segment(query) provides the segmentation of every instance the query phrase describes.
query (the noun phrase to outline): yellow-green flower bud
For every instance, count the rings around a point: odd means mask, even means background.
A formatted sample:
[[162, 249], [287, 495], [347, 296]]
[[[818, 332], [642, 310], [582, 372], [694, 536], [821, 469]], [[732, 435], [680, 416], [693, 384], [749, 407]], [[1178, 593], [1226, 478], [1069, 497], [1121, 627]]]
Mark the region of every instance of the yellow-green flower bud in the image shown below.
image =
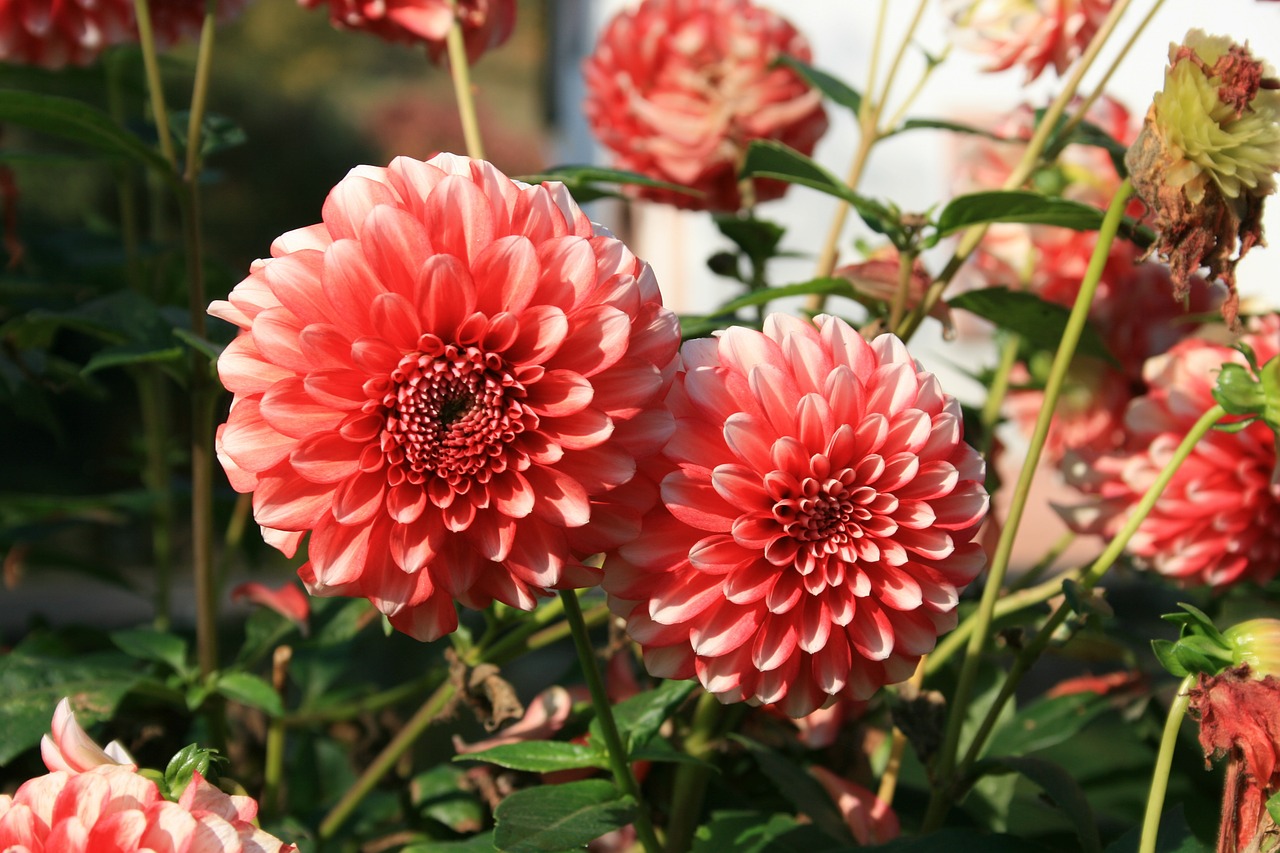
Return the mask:
[[1236, 624], [1223, 632], [1223, 636], [1232, 647], [1235, 664], [1248, 664], [1253, 677], [1260, 678], [1270, 675], [1280, 676], [1280, 619], [1268, 618], [1257, 618]]

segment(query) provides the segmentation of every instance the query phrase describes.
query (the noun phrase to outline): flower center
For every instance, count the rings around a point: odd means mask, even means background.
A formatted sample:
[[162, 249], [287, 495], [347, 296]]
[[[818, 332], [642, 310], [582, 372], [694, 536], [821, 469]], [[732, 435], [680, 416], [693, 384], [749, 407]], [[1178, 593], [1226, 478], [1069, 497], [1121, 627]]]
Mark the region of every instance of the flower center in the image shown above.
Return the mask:
[[773, 519], [781, 528], [782, 537], [767, 552], [776, 563], [783, 557], [804, 576], [816, 574], [835, 584], [844, 574], [844, 565], [879, 558], [879, 549], [873, 540], [893, 534], [898, 525], [890, 516], [899, 503], [891, 494], [881, 493], [871, 486], [858, 484], [855, 470], [845, 469], [828, 478], [808, 477], [800, 481], [798, 490], [777, 499], [772, 510]]
[[433, 335], [423, 335], [418, 350], [402, 357], [381, 400], [384, 413], [381, 448], [390, 464], [388, 474], [392, 486], [404, 481], [422, 485], [430, 477], [441, 478], [456, 492], [468, 492], [472, 481], [486, 483], [496, 474], [513, 467], [521, 470], [529, 464], [527, 455], [519, 449], [516, 437], [537, 427], [538, 418], [523, 402], [525, 387], [506, 370], [502, 358], [472, 345], [445, 344]]

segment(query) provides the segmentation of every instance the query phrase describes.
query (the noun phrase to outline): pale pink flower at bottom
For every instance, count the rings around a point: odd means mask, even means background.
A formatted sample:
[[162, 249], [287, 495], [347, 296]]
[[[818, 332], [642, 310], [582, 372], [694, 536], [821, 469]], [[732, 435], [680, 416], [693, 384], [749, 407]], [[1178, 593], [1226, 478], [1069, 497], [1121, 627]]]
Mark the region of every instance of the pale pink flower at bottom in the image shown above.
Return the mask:
[[763, 332], [734, 327], [715, 339], [689, 341], [682, 350], [683, 367], [668, 399], [678, 427], [663, 452], [662, 504], [647, 516], [639, 537], [607, 560], [603, 586], [655, 677], [696, 678], [722, 701], [773, 704], [792, 717], [805, 716], [842, 694], [865, 699], [882, 685], [907, 679], [941, 632], [954, 628], [959, 591], [980, 572], [985, 558], [975, 536], [987, 509], [983, 460], [962, 440], [960, 407], [890, 334], [868, 343], [842, 319], [820, 315], [813, 324], [777, 313], [766, 319]]
[[[1196, 444], [1128, 545], [1126, 550], [1156, 571], [1186, 584], [1206, 584], [1219, 587], [1245, 581], [1263, 584], [1280, 573], [1280, 485], [1276, 478], [1277, 453], [1274, 433], [1260, 420], [1237, 432], [1211, 431]], [[1131, 404], [1126, 415], [1127, 438], [1123, 447], [1103, 455], [1081, 454], [1065, 462], [1068, 482], [1086, 494], [1085, 502], [1059, 510], [1074, 530], [1111, 537], [1120, 530], [1130, 509], [1139, 501], [1193, 424], [1216, 403], [1211, 394], [1223, 363], [1245, 364], [1243, 356], [1231, 347], [1189, 337], [1147, 363], [1146, 380], [1150, 390]], [[1253, 320], [1240, 340], [1252, 347], [1261, 364], [1280, 353], [1280, 316], [1271, 315]]]

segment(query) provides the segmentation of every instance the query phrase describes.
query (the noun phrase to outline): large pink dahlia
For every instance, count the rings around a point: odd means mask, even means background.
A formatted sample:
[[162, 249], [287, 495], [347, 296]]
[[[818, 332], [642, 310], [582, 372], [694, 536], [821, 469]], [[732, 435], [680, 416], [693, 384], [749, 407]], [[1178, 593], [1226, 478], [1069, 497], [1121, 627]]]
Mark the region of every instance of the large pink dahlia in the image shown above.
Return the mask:
[[516, 0], [298, 0], [306, 9], [328, 5], [332, 23], [335, 27], [368, 32], [390, 42], [425, 45], [433, 60], [438, 61], [447, 53], [446, 39], [455, 17], [459, 22], [469, 61], [473, 63], [487, 50], [498, 47], [508, 39], [514, 30], [516, 11]]
[[671, 433], [672, 419], [661, 403], [674, 371], [679, 332], [676, 317], [664, 309], [652, 272], [619, 241], [594, 229], [560, 183], [525, 187], [485, 162], [444, 154], [425, 162], [399, 157], [387, 168], [357, 167], [332, 190], [324, 206], [322, 223], [284, 234], [224, 302], [214, 302], [209, 312], [242, 328], [217, 362], [224, 385], [235, 394], [227, 423], [218, 431], [218, 453], [234, 488], [254, 492], [254, 514], [271, 543], [290, 555], [309, 531], [308, 562], [299, 572], [315, 594], [366, 596], [400, 629], [422, 640], [434, 639], [456, 628], [455, 600], [479, 609], [495, 599], [528, 610], [547, 589], [591, 584], [598, 577], [580, 559], [628, 540], [657, 494], [651, 484], [635, 477], [636, 458], [654, 453]]
[[[750, 141], [774, 138], [808, 155], [828, 126], [820, 95], [793, 70], [776, 62], [787, 54], [807, 62], [811, 56], [808, 42], [783, 18], [746, 0], [646, 0], [637, 7], [620, 13], [608, 24], [583, 68], [587, 91], [583, 110], [598, 140], [613, 152], [615, 166], [702, 191], [701, 197], [644, 187], [636, 188], [639, 196], [687, 208], [732, 211], [744, 205], [737, 174]], [[755, 202], [781, 197], [788, 185], [779, 181], [754, 181]]]
[[976, 12], [970, 12], [974, 4], [971, 0], [951, 0], [950, 5], [956, 9], [951, 16], [961, 26], [958, 35], [961, 42], [989, 57], [988, 71], [1001, 71], [1016, 66], [1025, 68], [1027, 82], [1035, 79], [1051, 64], [1059, 75], [1083, 52], [1110, 10], [1113, 0], [989, 0], [978, 4]]
[[773, 314], [760, 332], [732, 327], [716, 339], [690, 341], [682, 350], [683, 366], [668, 398], [678, 426], [663, 453], [662, 505], [647, 516], [641, 536], [610, 559], [603, 584], [652, 674], [663, 678], [696, 678], [721, 700], [773, 704], [794, 717], [811, 713], [838, 693], [864, 699], [882, 685], [907, 678], [941, 632], [954, 626], [958, 592], [980, 572], [985, 557], [974, 537], [988, 507], [982, 458], [962, 440], [960, 406], [912, 359], [898, 338], [885, 334], [869, 344], [841, 319], [820, 315], [814, 324]]
[[[1275, 436], [1263, 422], [1257, 422], [1238, 432], [1212, 431], [1197, 443], [1127, 547], [1128, 552], [1156, 571], [1186, 584], [1207, 584], [1218, 587], [1245, 581], [1265, 583], [1280, 573], [1280, 479], [1276, 477], [1277, 457]], [[1150, 390], [1131, 404], [1126, 415], [1127, 439], [1121, 450], [1097, 456], [1082, 456], [1067, 466], [1068, 481], [1091, 497], [1087, 502], [1061, 511], [1075, 530], [1113, 537], [1196, 420], [1215, 404], [1212, 394], [1220, 367], [1227, 362], [1244, 363], [1242, 355], [1231, 347], [1189, 337], [1147, 362], [1146, 380]], [[1255, 320], [1240, 340], [1252, 346], [1261, 364], [1280, 353], [1280, 314]]]
[[[86, 65], [95, 61], [103, 50], [114, 45], [137, 42], [138, 35], [133, 0], [0, 0], [0, 62], [37, 66], [54, 69], [69, 65]], [[151, 0], [149, 6], [156, 43], [162, 49], [198, 35], [205, 15], [205, 0]], [[219, 19], [225, 21], [239, 14], [249, 0], [219, 0]]]

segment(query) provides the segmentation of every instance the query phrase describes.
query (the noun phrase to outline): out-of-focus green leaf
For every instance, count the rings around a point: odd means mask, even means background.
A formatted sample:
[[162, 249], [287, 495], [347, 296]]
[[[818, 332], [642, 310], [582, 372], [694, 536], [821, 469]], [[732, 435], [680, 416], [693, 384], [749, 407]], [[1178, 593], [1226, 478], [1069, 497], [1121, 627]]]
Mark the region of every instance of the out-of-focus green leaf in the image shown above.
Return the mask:
[[1003, 769], [1020, 774], [1041, 788], [1064, 815], [1076, 831], [1082, 853], [1101, 853], [1102, 846], [1092, 809], [1085, 794], [1073, 777], [1062, 767], [1050, 761], [1032, 757], [1004, 756], [977, 767], [978, 773], [988, 769]]
[[455, 755], [453, 761], [483, 761], [511, 769], [530, 772], [552, 772], [562, 770], [588, 768], [608, 769], [608, 756], [603, 750], [584, 745], [557, 741], [529, 741], [518, 743], [500, 745], [481, 751]]
[[681, 329], [683, 337], [688, 338], [703, 336], [727, 325], [725, 319], [716, 319], [748, 307], [764, 304], [779, 299], [814, 294], [828, 294], [856, 298], [856, 293], [847, 278], [825, 277], [804, 282], [767, 288], [750, 292], [723, 304], [708, 316], [681, 316]]
[[985, 129], [970, 125], [941, 119], [908, 119], [887, 135], [891, 136], [911, 130], [928, 129], [943, 130], [966, 134], [979, 136], [996, 141], [1011, 142], [1016, 142], [1021, 140], [1012, 140]]
[[898, 218], [887, 205], [855, 193], [843, 182], [812, 159], [780, 142], [769, 140], [754, 140], [750, 144], [740, 173], [741, 177], [772, 178], [809, 187], [843, 200], [849, 204], [872, 230], [891, 236], [901, 236], [902, 230]]
[[240, 703], [263, 711], [271, 716], [282, 716], [284, 711], [279, 695], [264, 679], [247, 672], [229, 672], [220, 674], [217, 678], [215, 688], [217, 693]]
[[1043, 847], [1030, 841], [1010, 835], [982, 832], [978, 830], [963, 828], [948, 828], [929, 834], [899, 839], [883, 845], [858, 848], [866, 853], [937, 853], [942, 850], [951, 853], [1044, 853]]
[[1080, 231], [1095, 230], [1101, 226], [1103, 211], [1090, 205], [1024, 190], [998, 190], [972, 193], [953, 198], [938, 215], [937, 230], [940, 237], [974, 225], [994, 223], [1012, 223], [1054, 225]]
[[114, 644], [127, 654], [140, 660], [163, 663], [178, 674], [187, 674], [190, 670], [187, 659], [188, 644], [182, 637], [169, 633], [146, 628], [117, 631], [111, 634], [110, 638]]
[[[200, 135], [200, 153], [202, 158], [206, 158], [216, 153], [244, 145], [248, 139], [244, 129], [229, 117], [219, 114], [206, 112], [202, 120]], [[169, 123], [175, 144], [185, 150], [190, 120], [190, 111], [183, 110], [171, 112]]]
[[179, 179], [161, 155], [134, 135], [118, 125], [104, 112], [81, 101], [62, 97], [9, 89], [0, 89], [0, 122], [15, 124], [82, 144], [106, 153], [126, 157], [150, 168], [175, 187], [180, 185]]
[[[1195, 837], [1188, 826], [1181, 804], [1167, 804], [1161, 816], [1157, 837], [1156, 853], [1208, 853], [1212, 848]], [[1105, 853], [1137, 853], [1141, 838], [1141, 826], [1136, 826], [1105, 848]]]
[[763, 264], [776, 255], [778, 246], [785, 233], [785, 228], [773, 222], [752, 217], [743, 218], [733, 214], [716, 214], [713, 218], [719, 230], [729, 239], [750, 259], [758, 270]]
[[461, 834], [477, 832], [483, 825], [485, 810], [472, 791], [465, 790], [465, 770], [443, 763], [415, 776], [411, 781], [409, 789], [413, 805], [422, 815], [438, 822]]
[[828, 73], [820, 70], [792, 56], [784, 55], [778, 58], [777, 63], [792, 68], [811, 85], [819, 90], [828, 98], [834, 102], [849, 109], [855, 117], [860, 113], [862, 95], [842, 81]]
[[559, 182], [564, 184], [576, 201], [583, 203], [605, 197], [621, 198], [622, 194], [604, 185], [634, 185], [662, 189], [691, 196], [700, 196], [701, 192], [682, 185], [655, 179], [639, 173], [590, 165], [579, 165], [567, 164], [553, 167], [542, 173], [521, 176], [515, 179], [530, 184], [539, 184], [545, 181]]
[[[1045, 301], [1033, 293], [996, 287], [962, 293], [948, 300], [949, 307], [968, 311], [991, 322], [999, 328], [1018, 334], [1033, 348], [1051, 352], [1056, 351], [1065, 331], [1070, 312], [1066, 307]], [[1077, 348], [1078, 354], [1104, 360], [1114, 365], [1115, 361], [1095, 327], [1086, 323]]]
[[801, 767], [780, 753], [748, 738], [738, 735], [730, 735], [731, 739], [746, 747], [756, 760], [761, 770], [783, 796], [800, 811], [807, 815], [819, 829], [832, 838], [847, 844], [853, 840], [842, 817], [820, 783]]
[[494, 833], [490, 831], [466, 839], [451, 841], [434, 841], [410, 844], [402, 849], [399, 853], [491, 853], [495, 850]]
[[811, 824], [802, 824], [793, 816], [777, 813], [769, 814], [747, 811], [720, 811], [712, 814], [708, 822], [697, 829], [691, 848], [691, 853], [724, 853], [729, 850], [735, 853], [817, 853], [844, 849]]
[[17, 755], [36, 745], [49, 729], [55, 707], [60, 699], [69, 696], [80, 724], [86, 727], [110, 717], [123, 697], [142, 678], [132, 658], [117, 652], [83, 654], [68, 658], [28, 652], [24, 643], [0, 658], [0, 765], [4, 765]]
[[497, 849], [511, 853], [540, 853], [544, 851], [562, 851], [580, 847], [606, 833], [630, 823], [634, 817], [636, 804], [632, 797], [621, 794], [611, 782], [600, 780], [583, 780], [570, 783], [529, 788], [513, 793], [501, 802], [495, 811], [494, 845]]
[[1061, 743], [1075, 736], [1087, 725], [1111, 707], [1106, 698], [1094, 693], [1080, 693], [1039, 700], [1020, 710], [1009, 721], [994, 732], [984, 753], [991, 756], [1023, 755]]

